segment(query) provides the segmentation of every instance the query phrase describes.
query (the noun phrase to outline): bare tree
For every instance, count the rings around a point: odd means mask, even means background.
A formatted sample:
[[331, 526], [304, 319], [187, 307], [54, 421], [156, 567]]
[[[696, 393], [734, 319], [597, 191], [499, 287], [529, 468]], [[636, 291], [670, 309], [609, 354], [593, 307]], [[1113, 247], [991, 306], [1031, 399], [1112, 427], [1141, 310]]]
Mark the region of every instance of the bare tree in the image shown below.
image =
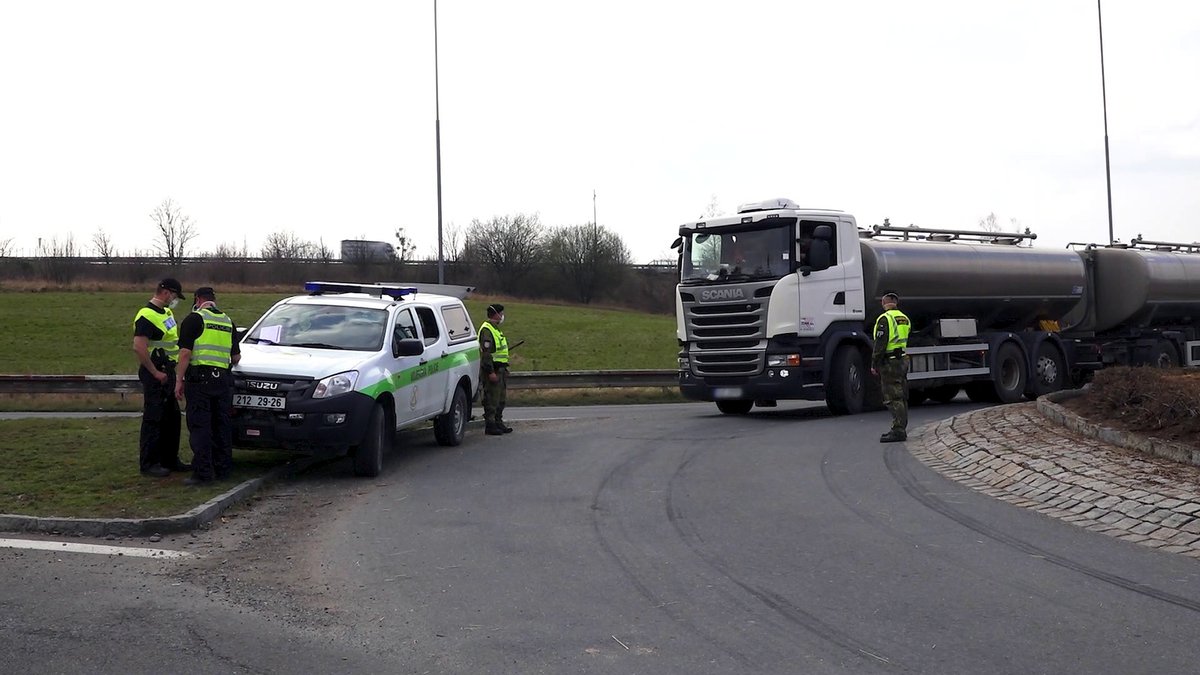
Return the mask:
[[466, 234], [463, 258], [468, 261], [478, 262], [492, 270], [496, 277], [500, 290], [507, 292], [515, 292], [519, 284], [543, 258], [545, 233], [537, 215], [517, 214], [510, 216], [497, 216], [488, 221], [473, 220]]
[[249, 258], [245, 243], [239, 246], [235, 243], [227, 243], [223, 242], [217, 246], [211, 257], [222, 260], [240, 260]]
[[601, 287], [616, 285], [631, 258], [628, 248], [617, 234], [604, 227], [590, 223], [582, 225], [570, 226], [553, 229], [548, 238], [546, 248], [547, 260], [553, 265], [564, 281], [571, 286], [578, 301], [587, 304], [593, 300]]
[[985, 218], [980, 219], [978, 224], [980, 228], [986, 232], [992, 233], [1000, 231], [1000, 226], [997, 218], [994, 212], [988, 214]]
[[12, 243], [13, 239], [11, 237], [6, 239], [0, 240], [0, 257], [6, 257], [10, 255], [13, 250]]
[[405, 228], [401, 227], [396, 230], [395, 234], [398, 244], [396, 248], [397, 262], [407, 262], [415, 251], [415, 245], [410, 237], [406, 233]]
[[80, 270], [80, 264], [77, 258], [78, 252], [73, 235], [67, 235], [65, 239], [60, 241], [56, 236], [47, 240], [39, 238], [37, 253], [43, 277], [57, 283], [66, 283], [72, 280]]
[[280, 231], [269, 235], [261, 251], [263, 259], [282, 260], [301, 260], [313, 258], [314, 247], [311, 243], [300, 239], [295, 233]]
[[329, 263], [336, 259], [336, 254], [329, 246], [324, 243], [323, 238], [319, 238], [318, 242], [313, 249], [313, 258], [322, 262]]
[[708, 205], [699, 217], [702, 218], [707, 219], [719, 216], [721, 213], [718, 200], [717, 195], [713, 194]]
[[169, 263], [173, 266], [177, 265], [184, 257], [187, 244], [198, 235], [195, 224], [172, 199], [167, 198], [151, 212], [150, 217], [159, 231], [161, 238], [155, 245], [155, 249], [158, 254], [167, 258]]
[[92, 236], [92, 240], [93, 248], [97, 257], [103, 260], [106, 264], [110, 264], [112, 259], [116, 254], [116, 250], [114, 246], [110, 235], [103, 230], [103, 228], [99, 228]]

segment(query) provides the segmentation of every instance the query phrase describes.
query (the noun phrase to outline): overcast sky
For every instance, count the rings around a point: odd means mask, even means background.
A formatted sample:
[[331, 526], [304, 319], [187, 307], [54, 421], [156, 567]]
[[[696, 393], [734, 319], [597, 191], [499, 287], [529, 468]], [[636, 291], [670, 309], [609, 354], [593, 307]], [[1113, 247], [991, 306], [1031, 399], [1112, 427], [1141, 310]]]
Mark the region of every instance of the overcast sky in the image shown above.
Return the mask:
[[[590, 223], [594, 204], [599, 222], [621, 234], [639, 263], [666, 256], [678, 225], [710, 210], [731, 213], [739, 203], [786, 196], [805, 206], [846, 210], [860, 222], [974, 229], [991, 212], [1007, 230], [1015, 221], [1039, 234], [1038, 247], [1108, 240], [1108, 225], [1097, 6], [1088, 0], [891, 1], [443, 0], [437, 5], [444, 227], [447, 231], [498, 215], [535, 212], [547, 226]], [[433, 1], [254, 2], [82, 1], [0, 3], [0, 245], [9, 240], [10, 253], [33, 255], [39, 237], [71, 238], [86, 253], [102, 227], [123, 254], [152, 250], [155, 232], [149, 213], [170, 197], [199, 225], [189, 254], [242, 243], [255, 254], [270, 233], [287, 231], [334, 248], [343, 237], [389, 240], [400, 226], [416, 240], [418, 256], [436, 255], [437, 232]], [[1115, 236], [1191, 242], [1200, 238], [1200, 4], [1193, 0], [1108, 1], [1103, 16]]]

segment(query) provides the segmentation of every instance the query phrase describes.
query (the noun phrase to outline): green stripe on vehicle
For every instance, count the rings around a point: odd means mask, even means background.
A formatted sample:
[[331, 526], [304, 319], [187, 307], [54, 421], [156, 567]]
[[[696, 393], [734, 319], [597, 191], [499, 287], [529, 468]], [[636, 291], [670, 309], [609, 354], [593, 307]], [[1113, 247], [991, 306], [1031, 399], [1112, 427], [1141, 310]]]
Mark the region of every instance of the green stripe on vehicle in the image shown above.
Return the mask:
[[453, 353], [423, 364], [394, 373], [389, 377], [374, 384], [363, 388], [361, 392], [373, 398], [378, 398], [381, 394], [395, 391], [443, 370], [447, 370], [468, 365], [479, 360], [479, 349], [475, 347], [468, 350]]

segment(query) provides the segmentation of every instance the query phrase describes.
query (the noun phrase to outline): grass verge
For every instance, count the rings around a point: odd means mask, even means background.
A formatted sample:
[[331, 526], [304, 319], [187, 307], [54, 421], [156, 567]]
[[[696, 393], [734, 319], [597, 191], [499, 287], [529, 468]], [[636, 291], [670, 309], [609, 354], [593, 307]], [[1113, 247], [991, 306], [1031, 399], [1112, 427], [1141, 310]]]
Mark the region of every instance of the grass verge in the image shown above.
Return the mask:
[[[138, 470], [138, 437], [140, 420], [135, 418], [9, 420], [0, 424], [0, 512], [36, 516], [118, 518], [162, 517], [181, 514], [228, 490], [239, 482], [260, 476], [295, 457], [288, 453], [235, 450], [233, 479], [202, 487], [191, 487], [181, 484], [187, 473], [172, 474], [169, 478], [150, 478], [141, 476]], [[190, 451], [184, 450], [181, 457], [190, 457]]]

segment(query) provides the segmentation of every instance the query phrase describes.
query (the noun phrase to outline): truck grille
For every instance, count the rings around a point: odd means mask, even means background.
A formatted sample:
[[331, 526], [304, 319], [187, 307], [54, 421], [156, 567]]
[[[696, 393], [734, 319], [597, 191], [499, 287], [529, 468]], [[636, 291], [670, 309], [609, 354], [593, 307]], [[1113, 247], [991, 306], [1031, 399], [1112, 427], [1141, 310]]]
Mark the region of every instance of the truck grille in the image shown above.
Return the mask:
[[690, 357], [692, 372], [698, 376], [747, 376], [761, 373], [764, 366], [766, 305], [758, 300], [728, 303], [697, 303], [687, 293], [683, 297], [687, 332], [691, 346]]

